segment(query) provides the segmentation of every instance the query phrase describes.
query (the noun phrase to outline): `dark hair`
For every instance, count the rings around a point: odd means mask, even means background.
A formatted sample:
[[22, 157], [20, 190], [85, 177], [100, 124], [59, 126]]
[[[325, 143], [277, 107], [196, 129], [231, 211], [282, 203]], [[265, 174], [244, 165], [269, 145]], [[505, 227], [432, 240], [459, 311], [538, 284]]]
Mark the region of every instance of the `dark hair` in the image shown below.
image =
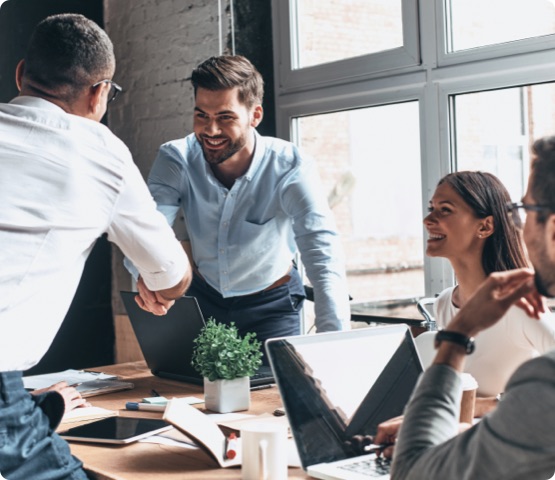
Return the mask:
[[107, 78], [111, 78], [115, 65], [115, 60], [112, 43], [107, 34], [94, 22], [81, 15], [75, 14], [60, 14], [47, 17], [37, 25], [30, 40], [25, 57], [24, 78], [28, 87], [40, 93], [51, 96], [55, 96], [69, 102], [73, 101], [80, 94], [83, 89], [91, 86], [98, 81]]
[[[551, 213], [555, 212], [555, 136], [551, 136], [541, 138], [535, 141], [532, 147], [532, 152], [534, 156], [531, 167], [530, 190], [535, 202], [539, 205], [545, 206], [549, 208]], [[537, 211], [537, 222], [544, 223], [548, 217], [548, 213], [544, 211]]]
[[238, 87], [239, 98], [240, 102], [244, 104], [250, 109], [253, 105], [262, 103], [264, 91], [264, 83], [261, 75], [251, 62], [243, 56], [237, 55], [225, 55], [209, 58], [194, 69], [192, 74], [191, 81], [196, 95], [198, 87], [213, 91], [233, 88]]
[[486, 240], [482, 257], [482, 265], [487, 276], [493, 272], [514, 269], [528, 266], [519, 232], [509, 217], [506, 206], [510, 200], [510, 196], [506, 188], [497, 177], [487, 172], [471, 171], [462, 171], [448, 174], [439, 181], [438, 185], [445, 183], [451, 186], [455, 191], [473, 211], [478, 218], [493, 217], [494, 231]]

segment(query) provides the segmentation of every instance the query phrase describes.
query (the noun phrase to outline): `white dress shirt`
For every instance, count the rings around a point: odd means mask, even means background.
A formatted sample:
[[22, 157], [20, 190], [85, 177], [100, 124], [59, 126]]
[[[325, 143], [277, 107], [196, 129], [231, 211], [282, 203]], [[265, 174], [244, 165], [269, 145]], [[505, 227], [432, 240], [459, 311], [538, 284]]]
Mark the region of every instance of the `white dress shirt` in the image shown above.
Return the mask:
[[88, 256], [97, 238], [105, 233], [134, 262], [150, 290], [158, 290], [172, 287], [181, 280], [188, 266], [186, 257], [165, 219], [159, 212], [126, 146], [103, 125], [88, 119], [66, 113], [56, 105], [40, 98], [20, 96], [8, 104], [0, 104], [0, 242], [0, 371], [25, 370], [36, 364], [48, 349], [63, 320], [72, 300]]

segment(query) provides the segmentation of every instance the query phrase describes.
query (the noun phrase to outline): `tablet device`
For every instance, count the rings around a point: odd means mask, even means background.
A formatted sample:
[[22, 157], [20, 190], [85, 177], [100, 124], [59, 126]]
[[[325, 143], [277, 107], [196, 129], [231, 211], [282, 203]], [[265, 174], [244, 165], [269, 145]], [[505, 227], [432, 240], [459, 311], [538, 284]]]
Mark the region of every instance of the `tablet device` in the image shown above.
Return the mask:
[[137, 441], [142, 438], [163, 432], [173, 428], [170, 424], [162, 420], [156, 419], [122, 417], [117, 416], [107, 418], [84, 425], [68, 429], [67, 431], [60, 433], [61, 438], [71, 441], [119, 444], [126, 444]]

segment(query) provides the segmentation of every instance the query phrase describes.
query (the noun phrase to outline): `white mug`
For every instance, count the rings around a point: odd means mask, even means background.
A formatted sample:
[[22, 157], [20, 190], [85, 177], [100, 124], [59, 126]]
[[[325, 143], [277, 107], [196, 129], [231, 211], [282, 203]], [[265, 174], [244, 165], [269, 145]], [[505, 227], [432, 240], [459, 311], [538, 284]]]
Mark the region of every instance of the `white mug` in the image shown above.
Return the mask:
[[287, 480], [288, 469], [287, 448], [287, 427], [283, 424], [258, 422], [243, 426], [240, 433], [241, 438], [242, 460], [242, 480]]

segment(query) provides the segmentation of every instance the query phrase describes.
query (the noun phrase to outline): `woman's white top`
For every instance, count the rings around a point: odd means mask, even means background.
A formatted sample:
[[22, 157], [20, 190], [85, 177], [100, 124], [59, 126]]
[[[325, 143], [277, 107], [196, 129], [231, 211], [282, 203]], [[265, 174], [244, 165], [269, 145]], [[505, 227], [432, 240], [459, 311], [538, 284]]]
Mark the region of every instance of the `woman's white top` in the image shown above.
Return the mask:
[[[493, 326], [479, 333], [475, 340], [476, 350], [466, 358], [465, 372], [469, 373], [478, 381], [478, 396], [494, 396], [504, 391], [506, 383], [515, 370], [524, 362], [555, 347], [555, 316], [548, 311], [542, 315], [540, 320], [532, 319], [520, 307], [512, 306], [507, 312], [505, 316]], [[438, 328], [446, 328], [453, 317], [461, 310], [453, 305], [452, 296], [455, 286], [442, 291], [434, 305], [434, 313]]]

